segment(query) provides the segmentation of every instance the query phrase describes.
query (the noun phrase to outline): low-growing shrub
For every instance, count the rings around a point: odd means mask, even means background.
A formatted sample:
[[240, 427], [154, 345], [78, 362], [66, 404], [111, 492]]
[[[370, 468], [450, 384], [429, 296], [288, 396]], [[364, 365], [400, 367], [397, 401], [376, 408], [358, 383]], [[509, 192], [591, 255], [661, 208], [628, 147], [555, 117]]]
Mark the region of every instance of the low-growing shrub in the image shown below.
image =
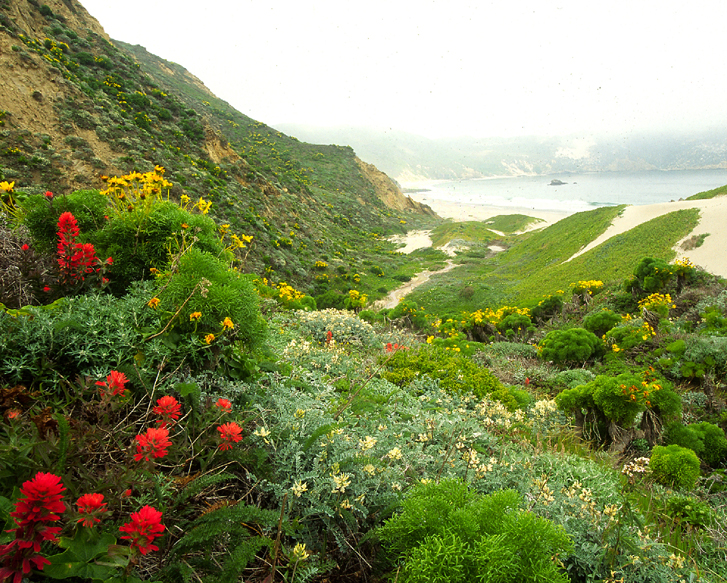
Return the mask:
[[385, 362], [385, 369], [382, 376], [396, 385], [405, 386], [421, 375], [427, 375], [431, 378], [437, 380], [442, 388], [449, 392], [461, 395], [472, 394], [481, 399], [486, 396], [502, 402], [512, 409], [523, 405], [524, 396], [507, 388], [487, 369], [479, 366], [458, 352], [434, 346], [424, 346], [416, 350], [400, 350]]
[[700, 474], [700, 460], [692, 450], [675, 445], [657, 446], [653, 449], [649, 464], [653, 477], [658, 483], [678, 490], [691, 489], [695, 486]]
[[580, 365], [595, 357], [602, 355], [604, 350], [603, 343], [594, 333], [582, 328], [574, 328], [565, 330], [554, 330], [548, 333], [540, 344], [540, 356], [545, 360], [561, 365], [573, 364]]
[[402, 505], [401, 513], [388, 520], [378, 533], [392, 554], [404, 560], [401, 580], [408, 583], [491, 581], [535, 582], [542, 581], [566, 583], [569, 579], [558, 567], [557, 557], [572, 550], [572, 542], [562, 527], [519, 507], [521, 502], [519, 494], [512, 490], [502, 490], [489, 495], [482, 495], [471, 492], [465, 482], [449, 480], [440, 483], [422, 484], [411, 490]]
[[607, 309], [605, 309], [599, 312], [595, 312], [588, 315], [583, 319], [583, 327], [587, 330], [593, 332], [596, 336], [601, 337], [622, 321], [621, 315], [615, 313]]

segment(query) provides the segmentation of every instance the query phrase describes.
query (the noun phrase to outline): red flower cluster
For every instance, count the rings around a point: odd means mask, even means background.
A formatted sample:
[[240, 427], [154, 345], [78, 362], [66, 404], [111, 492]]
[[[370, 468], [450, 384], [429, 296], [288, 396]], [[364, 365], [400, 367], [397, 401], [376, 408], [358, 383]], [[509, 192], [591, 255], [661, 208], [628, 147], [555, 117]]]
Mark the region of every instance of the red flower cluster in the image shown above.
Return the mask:
[[[97, 381], [95, 385], [107, 388], [111, 390], [111, 396], [115, 396], [126, 397], [126, 392], [125, 384], [129, 381], [125, 374], [117, 371], [111, 371], [107, 377], [106, 382], [102, 381]], [[109, 396], [109, 392], [101, 391], [103, 397]]]
[[[73, 214], [69, 212], [63, 212], [60, 217], [58, 223], [58, 244], [57, 251], [60, 270], [60, 279], [62, 284], [68, 284], [77, 283], [85, 280], [86, 276], [101, 272], [101, 266], [100, 261], [96, 255], [93, 244], [89, 243], [84, 244], [75, 242], [80, 233], [76, 220]], [[113, 263], [110, 257], [106, 262], [109, 266]]]
[[131, 548], [137, 548], [142, 555], [146, 555], [150, 551], [160, 550], [157, 546], [152, 544], [153, 540], [158, 537], [163, 533], [165, 527], [161, 524], [162, 512], [158, 511], [153, 507], [146, 505], [140, 511], [131, 514], [131, 522], [125, 524], [118, 529], [127, 534], [119, 538], [124, 539], [131, 540]]
[[218, 427], [217, 429], [220, 433], [220, 437], [223, 441], [219, 446], [220, 450], [224, 451], [232, 448], [233, 444], [242, 440], [242, 429], [236, 422], [228, 422]]
[[2, 563], [0, 570], [0, 582], [13, 577], [13, 583], [18, 583], [35, 568], [42, 570], [45, 565], [51, 562], [39, 554], [42, 541], [56, 541], [61, 527], [46, 526], [50, 522], [54, 522], [60, 519], [59, 514], [65, 511], [65, 506], [61, 500], [65, 489], [59, 476], [49, 473], [38, 472], [33, 479], [25, 482], [20, 489], [22, 496], [16, 503], [15, 511], [10, 514], [18, 526], [14, 529], [15, 540], [0, 546], [0, 559]]
[[394, 352], [398, 350], [408, 350], [407, 346], [401, 345], [397, 343], [391, 344], [393, 343], [387, 343], [385, 349], [386, 347], [386, 352]]
[[160, 458], [166, 456], [168, 452], [167, 449], [172, 444], [168, 437], [170, 432], [163, 426], [158, 428], [148, 428], [145, 434], [139, 434], [134, 438], [137, 442], [136, 449], [137, 453], [133, 456], [135, 461], [150, 460], [150, 455], [154, 458]]
[[98, 516], [106, 512], [106, 503], [103, 503], [104, 495], [96, 493], [82, 495], [76, 503], [79, 513], [83, 516], [77, 522], [86, 527], [92, 528], [97, 523], [101, 521]]
[[156, 423], [162, 427], [166, 427], [168, 424], [172, 424], [180, 417], [181, 409], [181, 404], [172, 396], [167, 396], [160, 397], [157, 401], [157, 405], [153, 408], [153, 412], [162, 417]]
[[231, 402], [227, 399], [223, 398], [219, 398], [215, 404], [215, 406], [223, 412], [223, 413], [230, 412], [232, 408], [232, 406]]

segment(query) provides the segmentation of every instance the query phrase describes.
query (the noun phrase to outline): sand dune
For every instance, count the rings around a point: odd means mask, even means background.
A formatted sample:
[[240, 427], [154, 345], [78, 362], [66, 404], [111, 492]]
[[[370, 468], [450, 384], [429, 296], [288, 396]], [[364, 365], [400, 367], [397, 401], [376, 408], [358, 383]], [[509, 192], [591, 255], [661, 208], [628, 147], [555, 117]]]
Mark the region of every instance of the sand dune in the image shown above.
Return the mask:
[[[599, 245], [614, 236], [625, 232], [660, 215], [687, 208], [700, 208], [699, 225], [681, 241], [678, 242], [674, 249], [677, 253], [677, 258], [688, 257], [691, 262], [709, 272], [727, 278], [727, 197], [718, 197], [712, 199], [663, 203], [651, 205], [639, 205], [626, 207], [621, 215], [615, 219], [610, 227], [599, 237], [572, 257], [576, 257]], [[681, 246], [684, 241], [696, 235], [708, 234], [701, 247], [685, 250]]]
[[[614, 236], [625, 232], [660, 215], [687, 208], [700, 208], [699, 224], [684, 240], [700, 234], [709, 233], [700, 247], [688, 250], [681, 249], [682, 240], [674, 247], [678, 258], [688, 257], [691, 262], [714, 274], [727, 278], [727, 196], [704, 200], [681, 201], [649, 205], [634, 205], [626, 207], [621, 215], [615, 219], [606, 232], [571, 258], [578, 256]], [[504, 214], [526, 214], [544, 220], [531, 228], [540, 228], [550, 225], [567, 216], [570, 213], [562, 213], [449, 202], [413, 195], [420, 200], [426, 198], [425, 202], [441, 217], [450, 218], [455, 221], [483, 221], [493, 216]]]

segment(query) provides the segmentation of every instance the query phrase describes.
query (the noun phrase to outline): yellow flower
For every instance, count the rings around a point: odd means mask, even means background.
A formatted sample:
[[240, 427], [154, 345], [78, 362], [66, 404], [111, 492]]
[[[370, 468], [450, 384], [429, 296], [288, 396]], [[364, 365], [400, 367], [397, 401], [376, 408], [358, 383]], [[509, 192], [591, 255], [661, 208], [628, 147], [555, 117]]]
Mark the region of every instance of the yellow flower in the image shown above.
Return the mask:
[[299, 543], [295, 545], [292, 556], [293, 561], [300, 561], [305, 560], [311, 555], [306, 549], [304, 543]]
[[7, 181], [3, 181], [1, 182], [0, 183], [0, 190], [2, 190], [6, 192], [13, 192], [15, 182], [8, 183]]
[[211, 344], [215, 339], [215, 338], [214, 334], [208, 334], [205, 336], [205, 340], [206, 344]]
[[155, 309], [159, 306], [160, 302], [160, 298], [154, 297], [146, 304], [151, 308]]
[[202, 313], [200, 312], [192, 312], [189, 317], [190, 321], [198, 321], [201, 319], [202, 315]]
[[388, 457], [392, 460], [397, 460], [402, 458], [402, 454], [401, 450], [397, 447], [395, 447], [389, 451], [386, 455], [386, 457]]
[[232, 329], [234, 328], [234, 324], [230, 318], [226, 317], [221, 323], [223, 327], [223, 329]]

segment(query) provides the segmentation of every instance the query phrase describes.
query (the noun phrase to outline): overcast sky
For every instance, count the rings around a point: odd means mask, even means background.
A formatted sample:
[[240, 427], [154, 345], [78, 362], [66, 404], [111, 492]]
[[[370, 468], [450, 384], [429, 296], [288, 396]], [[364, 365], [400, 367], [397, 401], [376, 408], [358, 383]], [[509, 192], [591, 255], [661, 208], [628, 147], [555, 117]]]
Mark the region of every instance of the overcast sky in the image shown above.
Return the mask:
[[409, 131], [429, 137], [470, 136], [560, 135], [578, 132], [629, 132], [646, 129], [679, 130], [727, 126], [727, 51], [724, 39], [727, 5], [723, 0], [687, 1], [498, 0], [494, 2], [454, 0], [278, 1], [248, 0], [79, 0], [114, 39], [141, 45], [153, 53], [183, 66], [241, 112], [267, 124], [293, 123], [325, 126], [350, 125]]

